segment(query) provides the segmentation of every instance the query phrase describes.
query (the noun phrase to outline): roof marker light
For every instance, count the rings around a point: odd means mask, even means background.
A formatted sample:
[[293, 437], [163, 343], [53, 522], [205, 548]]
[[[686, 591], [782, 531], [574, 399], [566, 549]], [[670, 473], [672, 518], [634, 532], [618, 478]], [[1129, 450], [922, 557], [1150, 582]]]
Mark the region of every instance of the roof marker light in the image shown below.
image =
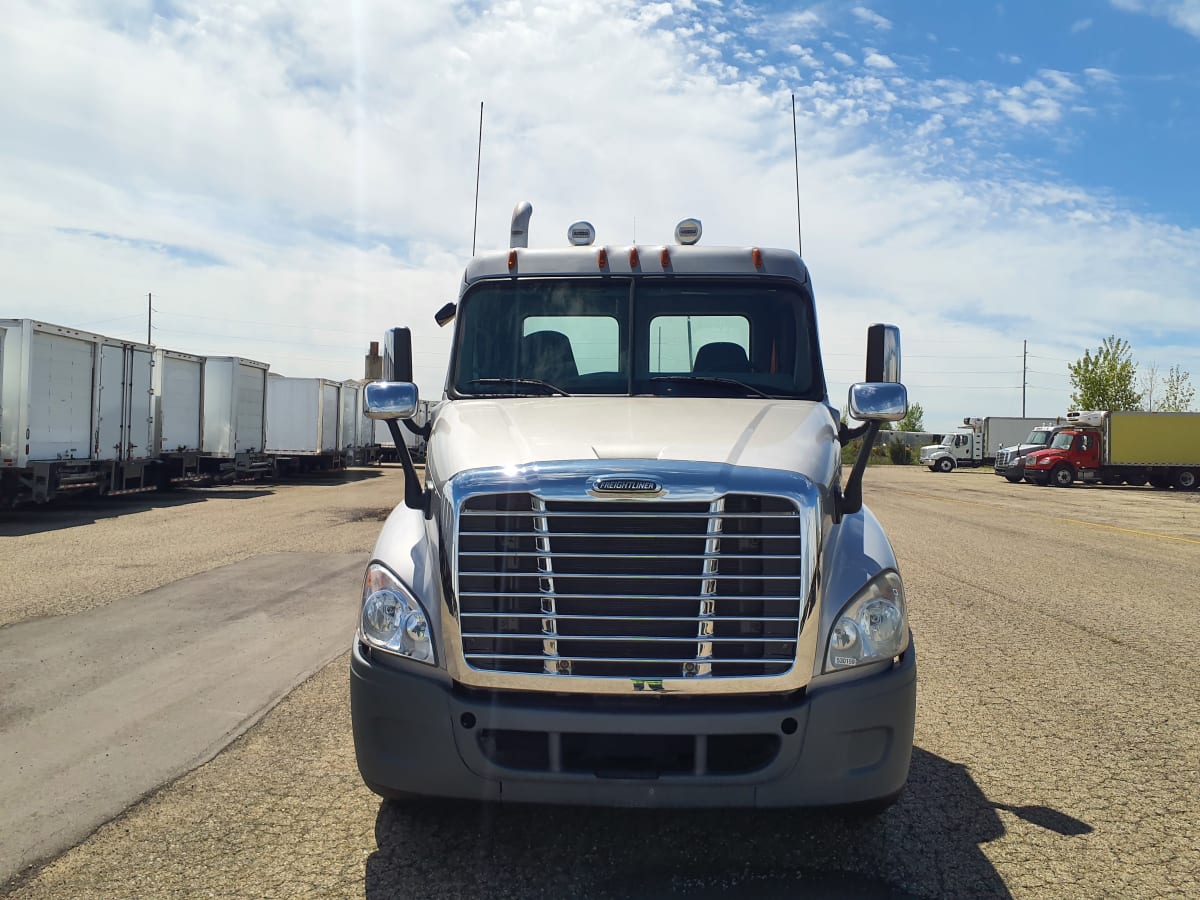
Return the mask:
[[675, 228], [675, 238], [678, 243], [682, 245], [691, 245], [695, 244], [699, 241], [702, 234], [702, 226], [700, 220], [693, 218], [687, 218], [680, 221]]
[[510, 271], [515, 269], [517, 264], [517, 253], [516, 249], [511, 249], [508, 258], [508, 267]]
[[629, 260], [631, 268], [637, 269], [640, 265], [639, 250], [635, 247], [631, 247], [629, 254]]
[[602, 247], [599, 251], [598, 258], [598, 262], [599, 268], [604, 269], [608, 267], [608, 258], [607, 249]]
[[660, 260], [662, 268], [665, 270], [669, 268], [671, 263], [669, 249], [664, 246], [660, 253]]
[[578, 221], [569, 226], [568, 231], [568, 239], [570, 243], [575, 246], [589, 246], [594, 242], [596, 234], [594, 228], [589, 222], [583, 221]]
[[763, 257], [761, 249], [756, 247], [752, 249], [752, 259], [756, 269], [763, 269]]

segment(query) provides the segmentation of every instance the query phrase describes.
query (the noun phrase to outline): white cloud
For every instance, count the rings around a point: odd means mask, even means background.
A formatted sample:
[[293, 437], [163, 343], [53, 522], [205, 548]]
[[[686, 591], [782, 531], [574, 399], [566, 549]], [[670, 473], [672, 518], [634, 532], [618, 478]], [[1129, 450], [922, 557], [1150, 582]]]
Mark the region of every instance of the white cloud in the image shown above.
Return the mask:
[[793, 29], [765, 59], [743, 26], [763, 23], [748, 6], [726, 5], [726, 21], [678, 1], [651, 26], [634, 0], [555, 5], [521, 1], [423, 4], [420, 16], [399, 16], [386, 4], [176, 3], [169, 18], [157, 18], [132, 1], [101, 16], [91, 5], [14, 0], [0, 28], [0, 80], [22, 88], [0, 93], [0, 261], [8, 299], [3, 312], [144, 338], [144, 294], [153, 290], [161, 342], [176, 349], [256, 357], [291, 375], [357, 376], [367, 342], [395, 323], [414, 326], [422, 392], [439, 392], [449, 334], [432, 323], [432, 312], [453, 297], [470, 247], [479, 102], [485, 100], [479, 249], [505, 247], [510, 209], [521, 198], [534, 202], [533, 244], [562, 244], [567, 223], [588, 217], [607, 243], [664, 241], [685, 214], [704, 219], [706, 243], [788, 245], [795, 233], [790, 105], [783, 67], [796, 61], [808, 80], [796, 78], [806, 252], [816, 280], [834, 401], [839, 403], [861, 357], [865, 324], [886, 316], [905, 327], [912, 393], [938, 428], [966, 414], [1011, 414], [1020, 393], [964, 371], [957, 392], [920, 357], [947, 346], [986, 357], [1029, 337], [1046, 356], [1072, 358], [1131, 321], [1130, 291], [1137, 286], [1137, 321], [1170, 343], [1200, 295], [1200, 235], [1132, 214], [1115, 201], [1018, 168], [998, 150], [1023, 129], [1062, 128], [1106, 70], [1044, 71], [1018, 85], [926, 79], [901, 58], [854, 67], [854, 59], [824, 38], [818, 13], [795, 17]]
[[1002, 62], [1013, 65], [1017, 65], [1021, 63], [1022, 59], [1020, 56], [1013, 54], [998, 53], [998, 59]]
[[1070, 25], [1070, 33], [1075, 34], [1080, 33], [1091, 28], [1095, 21], [1090, 17], [1077, 20]]
[[851, 9], [851, 14], [860, 22], [868, 25], [878, 30], [891, 30], [893, 23], [889, 19], [867, 8], [859, 6]]
[[1146, 14], [1167, 20], [1172, 26], [1186, 31], [1196, 37], [1200, 37], [1200, 0], [1109, 0], [1115, 8], [1128, 12]]
[[890, 57], [872, 48], [865, 48], [864, 63], [867, 67], [889, 70], [898, 68], [896, 64]]

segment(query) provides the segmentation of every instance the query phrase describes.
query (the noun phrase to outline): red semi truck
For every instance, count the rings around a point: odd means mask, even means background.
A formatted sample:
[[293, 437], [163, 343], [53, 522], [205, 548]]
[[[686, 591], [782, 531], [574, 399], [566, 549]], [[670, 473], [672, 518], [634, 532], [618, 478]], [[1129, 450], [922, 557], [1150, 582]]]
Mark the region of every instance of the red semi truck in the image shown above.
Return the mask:
[[1068, 412], [1068, 426], [1057, 434], [1047, 449], [1036, 451], [1025, 457], [1024, 479], [1032, 483], [1066, 487], [1078, 480], [1090, 483], [1144, 485], [1148, 483], [1160, 489], [1195, 490], [1200, 478], [1200, 413], [1155, 413], [1135, 411]]

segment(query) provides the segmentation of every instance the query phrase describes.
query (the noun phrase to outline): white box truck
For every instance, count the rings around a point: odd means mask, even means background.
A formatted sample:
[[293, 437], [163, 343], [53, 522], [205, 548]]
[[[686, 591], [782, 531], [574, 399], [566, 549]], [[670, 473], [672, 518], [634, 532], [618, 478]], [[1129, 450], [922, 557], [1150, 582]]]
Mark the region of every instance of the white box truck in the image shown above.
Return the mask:
[[945, 434], [940, 443], [921, 447], [918, 461], [933, 471], [950, 472], [959, 467], [975, 467], [993, 465], [998, 451], [1021, 443], [1034, 426], [1053, 421], [1053, 417], [964, 417], [962, 427]]
[[153, 387], [153, 347], [30, 319], [0, 319], [0, 502], [10, 506], [24, 502], [45, 502], [66, 492], [93, 491], [104, 495], [155, 490], [157, 474]]
[[898, 563], [879, 521], [861, 504], [868, 449], [844, 475], [840, 447], [859, 436], [869, 449], [882, 421], [900, 421], [908, 406], [899, 371], [899, 329], [881, 324], [868, 329], [867, 378], [850, 389], [849, 414], [863, 426], [843, 427], [827, 393], [808, 267], [792, 250], [698, 246], [700, 222], [682, 221], [673, 244], [596, 246], [590, 224], [572, 225], [564, 249], [528, 249], [528, 204], [514, 213], [512, 248], [472, 258], [456, 300], [436, 316], [456, 328], [444, 399], [434, 407], [422, 485], [398, 425], [420, 408], [409, 357], [399, 354], [394, 379], [366, 386], [369, 413], [388, 422], [406, 470], [404, 497], [384, 525], [367, 567], [350, 669], [353, 731], [359, 772], [372, 791], [402, 801], [420, 795], [492, 801], [637, 806], [887, 806], [908, 779], [915, 716], [916, 664]]

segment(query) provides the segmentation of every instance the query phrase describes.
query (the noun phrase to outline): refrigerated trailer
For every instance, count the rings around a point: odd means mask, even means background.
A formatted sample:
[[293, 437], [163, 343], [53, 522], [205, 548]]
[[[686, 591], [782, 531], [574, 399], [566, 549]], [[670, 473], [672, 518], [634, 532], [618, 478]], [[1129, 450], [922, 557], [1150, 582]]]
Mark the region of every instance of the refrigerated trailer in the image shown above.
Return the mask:
[[42, 503], [68, 492], [123, 494], [155, 489], [158, 472], [153, 385], [154, 352], [151, 346], [29, 319], [0, 319], [0, 502], [10, 506], [24, 502]]
[[200, 461], [203, 425], [203, 379], [204, 357], [160, 348], [156, 350], [153, 377], [155, 412], [155, 441], [160, 463], [160, 484], [164, 486], [202, 480]]
[[1067, 413], [1068, 426], [1056, 435], [1049, 447], [1026, 456], [1024, 479], [1032, 483], [1066, 487], [1077, 481], [1113, 485], [1126, 484], [1140, 486], [1148, 483], [1160, 489], [1195, 490], [1200, 482], [1200, 413], [1166, 413], [1131, 411], [1083, 411]]
[[339, 470], [344, 467], [339, 421], [341, 384], [328, 379], [288, 377], [272, 373], [267, 379], [267, 453], [274, 457], [277, 470], [290, 473]]

